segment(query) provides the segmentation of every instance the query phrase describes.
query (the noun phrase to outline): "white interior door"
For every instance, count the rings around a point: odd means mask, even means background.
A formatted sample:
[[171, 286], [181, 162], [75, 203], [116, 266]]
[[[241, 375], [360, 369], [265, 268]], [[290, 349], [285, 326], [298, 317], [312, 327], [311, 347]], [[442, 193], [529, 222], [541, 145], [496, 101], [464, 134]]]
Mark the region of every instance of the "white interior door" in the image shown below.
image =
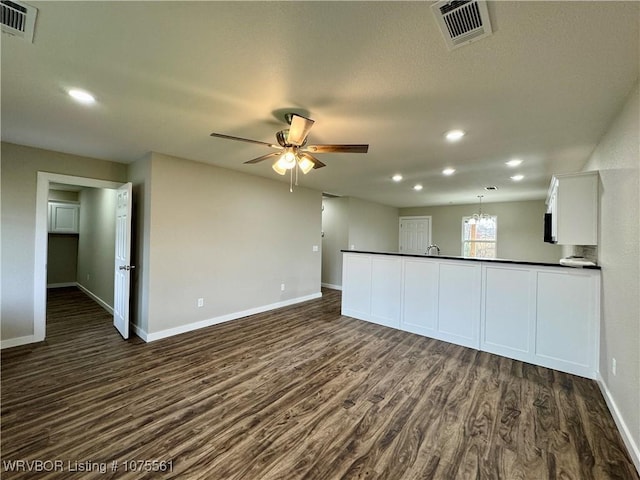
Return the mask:
[[425, 217], [400, 217], [400, 226], [399, 237], [400, 241], [399, 250], [402, 253], [425, 254], [431, 242], [431, 216]]
[[132, 187], [132, 183], [127, 183], [117, 189], [116, 218], [115, 264], [114, 299], [114, 326], [126, 340], [129, 336], [129, 311], [130, 281], [131, 269], [135, 267], [130, 265], [131, 236], [131, 207]]

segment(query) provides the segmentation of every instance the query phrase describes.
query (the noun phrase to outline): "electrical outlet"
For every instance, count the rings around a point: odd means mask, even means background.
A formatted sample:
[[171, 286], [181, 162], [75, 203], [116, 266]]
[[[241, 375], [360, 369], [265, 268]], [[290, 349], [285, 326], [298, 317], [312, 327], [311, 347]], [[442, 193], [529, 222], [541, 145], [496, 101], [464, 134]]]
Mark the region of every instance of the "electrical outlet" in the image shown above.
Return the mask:
[[353, 243], [350, 248], [351, 250], [355, 250], [355, 246]]
[[202, 298], [198, 298], [197, 302], [197, 306], [200, 308], [204, 306], [204, 299]]
[[284, 292], [285, 290], [285, 285], [286, 284], [282, 283], [280, 289], [281, 287], [281, 291]]
[[318, 252], [319, 250], [319, 249], [318, 245], [313, 245], [312, 250], [314, 252]]
[[617, 363], [615, 358], [612, 358], [612, 365], [611, 367], [612, 373], [614, 376], [617, 375]]

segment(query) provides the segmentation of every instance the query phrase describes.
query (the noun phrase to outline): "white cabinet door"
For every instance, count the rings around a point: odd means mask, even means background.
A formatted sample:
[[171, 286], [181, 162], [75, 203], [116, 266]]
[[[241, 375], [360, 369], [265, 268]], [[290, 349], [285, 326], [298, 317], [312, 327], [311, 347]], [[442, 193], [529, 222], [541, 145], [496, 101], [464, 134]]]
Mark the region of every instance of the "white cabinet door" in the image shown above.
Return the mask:
[[343, 259], [343, 283], [342, 314], [358, 318], [368, 318], [371, 311], [372, 259], [370, 255], [356, 254], [344, 254]]
[[554, 233], [557, 243], [563, 245], [597, 245], [598, 237], [598, 171], [559, 175], [553, 177], [548, 202], [552, 212], [555, 229]]
[[401, 258], [393, 256], [375, 256], [372, 260], [371, 268], [372, 272], [371, 291], [371, 321], [389, 327], [400, 328], [401, 279], [402, 262]]
[[79, 233], [79, 205], [67, 203], [49, 202], [48, 206], [49, 210], [49, 233], [71, 233], [75, 234]]
[[481, 296], [481, 264], [472, 262], [461, 262], [453, 261], [449, 263], [440, 262], [439, 269], [438, 315], [437, 338], [461, 345], [479, 349], [479, 335]]
[[521, 269], [498, 265], [484, 267], [483, 276], [484, 292], [481, 335], [481, 350], [524, 361], [531, 362], [532, 356], [532, 341], [534, 332], [535, 282], [535, 274], [529, 269]]
[[597, 316], [600, 308], [599, 297], [599, 276], [570, 269], [566, 271], [537, 271], [536, 331], [535, 336], [535, 363], [551, 368], [578, 374], [592, 378], [596, 368], [595, 360], [597, 355]]
[[401, 329], [426, 336], [434, 336], [437, 324], [438, 288], [438, 277], [439, 265], [436, 261], [407, 258], [405, 262], [403, 276], [403, 307], [401, 323]]

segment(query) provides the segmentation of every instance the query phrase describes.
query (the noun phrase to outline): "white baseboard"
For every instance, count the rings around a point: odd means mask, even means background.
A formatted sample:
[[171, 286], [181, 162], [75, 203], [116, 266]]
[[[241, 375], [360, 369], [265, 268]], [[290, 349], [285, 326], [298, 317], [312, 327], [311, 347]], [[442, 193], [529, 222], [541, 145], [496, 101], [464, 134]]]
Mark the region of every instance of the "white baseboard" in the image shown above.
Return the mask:
[[77, 286], [77, 282], [64, 282], [60, 283], [57, 283], [47, 284], [47, 288], [56, 288], [73, 287]]
[[90, 297], [112, 315], [114, 314], [113, 309], [114, 308], [109, 305], [103, 300], [88, 289], [81, 284], [80, 283], [76, 283], [75, 285], [86, 294]]
[[635, 442], [631, 433], [618, 408], [607, 386], [599, 372], [597, 374], [597, 382], [619, 431], [630, 456], [639, 474], [640, 474], [640, 446]]
[[0, 341], [0, 349], [10, 348], [36, 342], [38, 341], [34, 335], [27, 335], [29, 336], [18, 337]]
[[135, 334], [136, 335], [144, 341], [149, 343], [149, 338], [148, 340], [149, 334], [137, 325], [133, 323], [130, 323], [130, 328]]
[[308, 295], [287, 300], [242, 311], [216, 317], [152, 333], [148, 333], [134, 325], [133, 328], [136, 334], [145, 341], [149, 342], [207, 327], [248, 316], [303, 302], [322, 297], [322, 292]]
[[321, 283], [321, 286], [327, 288], [335, 290], [342, 290], [342, 286], [340, 285], [331, 284], [327, 283]]

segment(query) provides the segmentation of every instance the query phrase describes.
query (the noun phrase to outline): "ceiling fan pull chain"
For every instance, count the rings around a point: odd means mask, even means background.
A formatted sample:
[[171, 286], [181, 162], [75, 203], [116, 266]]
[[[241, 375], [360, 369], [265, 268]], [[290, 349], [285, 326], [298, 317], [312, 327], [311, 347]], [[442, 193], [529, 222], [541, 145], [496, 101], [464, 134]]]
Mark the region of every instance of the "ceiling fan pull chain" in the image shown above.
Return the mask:
[[296, 161], [295, 172], [295, 186], [298, 186], [298, 171], [299, 169], [298, 164]]
[[293, 190], [293, 172], [291, 169], [290, 176], [290, 191], [292, 194]]

